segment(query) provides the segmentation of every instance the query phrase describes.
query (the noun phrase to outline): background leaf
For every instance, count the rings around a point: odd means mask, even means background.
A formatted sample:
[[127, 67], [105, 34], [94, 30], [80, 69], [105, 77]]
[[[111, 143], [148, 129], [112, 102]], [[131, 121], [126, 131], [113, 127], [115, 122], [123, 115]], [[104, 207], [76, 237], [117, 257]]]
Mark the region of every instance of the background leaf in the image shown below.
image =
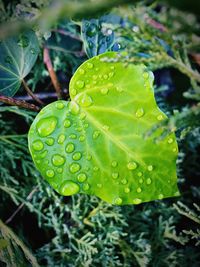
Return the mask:
[[160, 121], [166, 119], [166, 115], [157, 107], [152, 89], [153, 75], [142, 65], [125, 65], [119, 62], [111, 62], [117, 59], [117, 55], [112, 52], [95, 57], [81, 65], [74, 75], [70, 83], [71, 102], [57, 101], [45, 107], [37, 116], [30, 129], [29, 136], [29, 147], [34, 161], [37, 167], [52, 186], [62, 195], [70, 195], [80, 192], [95, 195], [110, 203], [117, 204], [134, 204], [178, 195], [176, 171], [177, 145], [174, 133], [167, 134], [163, 139], [158, 139], [163, 132], [161, 127], [145, 140], [144, 135]]
[[29, 31], [20, 35], [21, 36], [9, 38], [0, 42], [0, 94], [8, 96], [14, 95], [20, 87], [22, 79], [28, 74], [35, 63], [39, 52], [39, 44], [36, 36], [33, 31]]

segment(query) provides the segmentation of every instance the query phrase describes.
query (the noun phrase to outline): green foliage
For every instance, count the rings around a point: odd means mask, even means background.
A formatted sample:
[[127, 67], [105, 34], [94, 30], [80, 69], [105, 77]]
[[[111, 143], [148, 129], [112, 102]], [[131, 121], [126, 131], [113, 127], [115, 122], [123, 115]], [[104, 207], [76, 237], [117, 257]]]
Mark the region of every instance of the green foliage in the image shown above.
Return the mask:
[[[70, 82], [70, 90], [71, 102], [57, 101], [43, 108], [34, 121], [29, 131], [29, 146], [34, 162], [44, 178], [48, 181], [55, 190], [61, 194], [67, 196], [80, 192], [95, 195], [110, 203], [117, 204], [134, 204], [179, 195], [176, 183], [176, 167], [175, 163], [178, 150], [174, 133], [169, 133], [163, 140], [158, 140], [163, 130], [158, 131], [144, 141], [144, 135], [159, 121], [167, 118], [157, 107], [152, 90], [152, 73], [147, 71], [144, 66], [124, 65], [120, 63], [105, 62], [105, 59], [110, 60], [117, 58], [117, 54], [110, 52], [90, 59], [80, 66]], [[161, 158], [161, 154], [165, 154], [165, 158]], [[120, 73], [124, 73], [123, 78]]]
[[35, 63], [39, 52], [39, 46], [37, 38], [33, 31], [29, 31], [20, 35], [19, 37], [11, 37], [5, 40], [0, 43], [0, 94], [10, 96], [14, 95], [20, 87], [23, 78], [27, 76], [30, 71]]

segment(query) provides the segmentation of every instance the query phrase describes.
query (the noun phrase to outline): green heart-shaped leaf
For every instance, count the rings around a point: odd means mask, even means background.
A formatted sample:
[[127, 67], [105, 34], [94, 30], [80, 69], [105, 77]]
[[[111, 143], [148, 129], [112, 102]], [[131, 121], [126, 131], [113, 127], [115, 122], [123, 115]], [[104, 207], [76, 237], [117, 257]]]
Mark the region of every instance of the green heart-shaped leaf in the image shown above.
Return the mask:
[[[177, 153], [178, 149], [174, 133], [171, 133], [163, 139], [158, 139], [163, 129], [158, 129], [154, 134], [145, 140], [144, 135], [155, 125], [160, 121], [166, 118], [165, 114], [157, 107], [152, 89], [153, 75], [143, 66], [125, 65], [119, 62], [112, 62], [117, 56], [114, 52], [110, 52], [95, 57], [82, 64], [75, 73], [70, 83], [70, 90], [71, 102], [57, 101], [46, 106], [36, 117], [29, 131], [29, 148], [36, 166], [44, 177], [56, 191], [63, 195], [71, 195], [79, 192], [95, 195], [110, 203], [121, 205], [126, 204], [138, 204], [142, 202], [179, 195], [177, 187], [176, 164]], [[105, 57], [109, 60], [105, 63]]]
[[20, 87], [22, 79], [28, 74], [35, 63], [39, 52], [39, 44], [36, 36], [33, 30], [22, 34], [18, 37], [12, 37], [0, 42], [0, 94], [8, 96], [14, 95]]

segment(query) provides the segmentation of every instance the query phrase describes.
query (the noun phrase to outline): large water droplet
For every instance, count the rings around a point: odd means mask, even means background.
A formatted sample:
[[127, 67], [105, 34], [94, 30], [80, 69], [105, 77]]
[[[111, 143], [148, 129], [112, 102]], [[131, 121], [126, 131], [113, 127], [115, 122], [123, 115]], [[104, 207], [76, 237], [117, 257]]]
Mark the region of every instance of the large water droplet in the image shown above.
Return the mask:
[[115, 161], [112, 161], [111, 166], [115, 168], [118, 164], [117, 161], [113, 160]]
[[70, 196], [79, 192], [80, 188], [79, 185], [74, 182], [70, 180], [63, 182], [61, 185], [59, 190], [60, 194], [66, 196]]
[[74, 161], [75, 159], [76, 161], [81, 159], [82, 155], [80, 152], [75, 152], [72, 157]]
[[76, 86], [80, 89], [81, 89], [85, 86], [85, 82], [82, 80], [77, 80], [76, 82]]
[[135, 113], [137, 118], [141, 118], [144, 114], [144, 112], [143, 108], [138, 108], [140, 109], [137, 109], [136, 113]]
[[93, 104], [93, 100], [92, 100], [91, 96], [90, 96], [85, 93], [83, 94], [81, 94], [78, 99], [77, 102], [78, 100], [79, 105], [83, 107], [87, 107]]
[[93, 136], [92, 135], [93, 139], [97, 139], [99, 137], [100, 133], [100, 131], [94, 131]]
[[151, 178], [147, 178], [146, 182], [148, 186], [149, 185], [153, 182], [152, 181]]
[[74, 151], [75, 147], [73, 143], [68, 143], [66, 147], [66, 152], [68, 153], [72, 153]]
[[58, 144], [63, 144], [66, 138], [67, 137], [63, 134], [60, 134], [58, 138], [58, 142], [57, 140]]
[[127, 164], [127, 168], [130, 170], [133, 170], [137, 168], [137, 164], [134, 162], [130, 162]]
[[71, 173], [75, 173], [79, 171], [81, 167], [78, 163], [73, 163], [71, 164], [69, 169]]
[[77, 115], [78, 114], [80, 110], [79, 106], [76, 102], [72, 101], [69, 103], [69, 109], [72, 114]]
[[40, 120], [39, 121], [36, 126], [39, 134], [41, 137], [45, 137], [49, 135], [53, 132], [54, 132], [55, 129], [57, 124], [57, 120], [56, 117], [52, 116], [46, 118], [44, 118]]
[[65, 107], [64, 106], [63, 102], [59, 101], [57, 101], [56, 104], [56, 108], [60, 110], [61, 110]]
[[86, 174], [85, 173], [82, 173], [78, 174], [77, 178], [79, 182], [84, 182], [87, 178]]
[[33, 142], [32, 146], [35, 151], [40, 151], [44, 148], [44, 144], [41, 142], [43, 141], [37, 140]]
[[108, 94], [109, 89], [107, 88], [102, 88], [101, 90], [101, 94], [105, 95]]
[[119, 197], [118, 197], [114, 200], [114, 204], [119, 205], [123, 204], [122, 203], [122, 199]]
[[150, 164], [147, 168], [149, 172], [150, 171], [151, 172], [153, 170], [153, 166], [151, 165]]
[[46, 173], [47, 177], [51, 178], [54, 177], [55, 174], [53, 170], [47, 170]]
[[125, 193], [129, 193], [130, 192], [130, 188], [128, 187], [127, 186], [124, 190]]
[[143, 190], [139, 187], [136, 189], [137, 193], [141, 193], [142, 191]]
[[54, 143], [54, 138], [49, 137], [49, 138], [46, 139], [45, 143], [50, 146], [52, 146]]
[[58, 154], [54, 154], [56, 155], [53, 155], [52, 160], [53, 165], [56, 166], [60, 166], [64, 164], [65, 160], [66, 159], [62, 156]]
[[136, 199], [133, 199], [133, 204], [139, 204], [143, 201], [142, 200], [138, 198], [134, 198]]

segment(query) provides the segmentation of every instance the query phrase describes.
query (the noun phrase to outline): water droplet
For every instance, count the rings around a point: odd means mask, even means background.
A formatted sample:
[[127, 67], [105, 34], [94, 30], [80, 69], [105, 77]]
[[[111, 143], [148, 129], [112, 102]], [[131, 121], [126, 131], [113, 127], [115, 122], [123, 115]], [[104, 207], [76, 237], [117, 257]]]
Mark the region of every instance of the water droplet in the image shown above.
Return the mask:
[[147, 167], [148, 171], [152, 171], [153, 170], [153, 166], [151, 165], [150, 165]]
[[41, 137], [45, 137], [49, 135], [54, 132], [55, 129], [57, 124], [57, 120], [56, 117], [50, 116], [51, 117], [44, 118], [40, 120], [39, 121], [36, 126], [39, 134]]
[[52, 146], [54, 143], [54, 138], [49, 137], [49, 138], [46, 139], [45, 143], [50, 146]]
[[157, 121], [158, 120], [160, 121], [164, 119], [163, 115], [158, 115], [157, 117]]
[[149, 74], [148, 72], [144, 72], [143, 75], [143, 76], [146, 80], [147, 78], [148, 80]]
[[141, 184], [144, 182], [142, 178], [140, 178], [139, 181], [140, 185]]
[[108, 90], [109, 92], [108, 88], [102, 88], [101, 90], [101, 94], [105, 95], [108, 94]]
[[86, 124], [85, 122], [84, 127], [86, 130], [89, 126], [89, 124], [87, 123]]
[[83, 111], [80, 115], [80, 119], [82, 120], [85, 119], [86, 115]]
[[83, 190], [85, 191], [89, 190], [90, 187], [88, 183], [85, 183], [83, 186]]
[[136, 193], [141, 193], [142, 190], [139, 186], [136, 191], [138, 192]]
[[98, 171], [99, 169], [96, 165], [93, 169], [94, 171]]
[[76, 89], [72, 89], [71, 91], [71, 95], [75, 96], [77, 94], [77, 90]]
[[109, 126], [107, 125], [103, 125], [103, 127], [102, 128], [107, 131], [108, 129], [109, 131]]
[[70, 133], [69, 138], [74, 139], [78, 138], [77, 137], [77, 135], [75, 134], [71, 134]]
[[66, 147], [66, 152], [68, 153], [72, 153], [74, 151], [75, 147], [73, 143], [68, 143]]
[[125, 193], [129, 193], [130, 192], [130, 188], [129, 187], [125, 187], [124, 191]]
[[57, 168], [57, 172], [61, 174], [63, 172], [63, 168]]
[[46, 173], [47, 177], [51, 178], [54, 177], [55, 174], [53, 170], [47, 170]]
[[139, 204], [143, 201], [142, 200], [138, 198], [134, 198], [136, 199], [133, 199], [133, 204]]
[[177, 148], [173, 148], [172, 152], [173, 150], [173, 152], [177, 152]]
[[64, 181], [61, 185], [59, 190], [60, 194], [66, 196], [70, 196], [79, 192], [80, 188], [79, 185], [74, 182], [70, 180], [66, 180], [68, 181]]
[[82, 80], [77, 80], [76, 82], [76, 86], [80, 89], [84, 88], [85, 84], [86, 83]]
[[71, 125], [71, 121], [68, 119], [67, 118], [64, 122], [64, 126], [65, 128], [69, 128]]
[[113, 160], [115, 161], [112, 161], [111, 166], [115, 168], [115, 166], [116, 168], [118, 164], [117, 161]]
[[169, 144], [173, 143], [173, 138], [169, 138], [168, 141]]
[[24, 48], [28, 47], [29, 43], [29, 41], [28, 37], [24, 35], [20, 35], [20, 38], [19, 38], [17, 43], [18, 45], [19, 46], [23, 48]]
[[110, 66], [110, 69], [113, 70], [115, 69], [115, 66]]
[[60, 134], [57, 141], [59, 145], [60, 144], [64, 144], [62, 143], [64, 142], [66, 138], [64, 134]]
[[79, 171], [81, 167], [78, 163], [73, 163], [71, 164], [69, 169], [71, 173], [75, 173]]
[[112, 173], [112, 178], [115, 179], [117, 179], [119, 177], [119, 173], [115, 172]]
[[84, 182], [87, 178], [86, 174], [85, 173], [82, 173], [78, 174], [77, 178], [79, 182]]
[[140, 109], [137, 109], [136, 113], [135, 113], [137, 118], [141, 118], [144, 114], [144, 112], [143, 108], [138, 108]]
[[54, 154], [56, 155], [53, 155], [52, 160], [53, 165], [56, 166], [60, 166], [64, 164], [65, 160], [66, 159], [62, 156], [58, 154]]
[[122, 203], [122, 199], [119, 197], [118, 197], [114, 200], [114, 204], [119, 205], [123, 204]]
[[56, 108], [60, 110], [64, 108], [64, 104], [60, 101], [57, 101], [56, 104]]
[[76, 102], [72, 101], [69, 103], [69, 109], [72, 114], [77, 115], [78, 114], [80, 110], [79, 106]]
[[127, 168], [130, 170], [133, 170], [137, 168], [137, 164], [134, 162], [130, 162], [127, 164]]
[[94, 131], [93, 135], [93, 139], [97, 139], [99, 137], [100, 133], [100, 131]]
[[146, 182], [148, 186], [149, 185], [153, 182], [152, 181], [151, 178], [147, 178]]
[[91, 96], [87, 95], [89, 94], [83, 93], [85, 94], [81, 94], [78, 99], [79, 100], [77, 100], [80, 106], [83, 107], [87, 107], [92, 105], [93, 104], [93, 100], [92, 100]]
[[141, 172], [139, 172], [137, 173], [138, 177], [140, 177], [144, 174]]
[[31, 48], [30, 50], [31, 54], [35, 54], [36, 53], [34, 48]]
[[108, 79], [108, 75], [106, 74], [104, 74], [103, 77], [104, 79]]
[[114, 76], [114, 72], [110, 72], [109, 75], [110, 78]]
[[79, 69], [79, 73], [83, 75], [84, 73], [85, 75], [85, 70], [81, 68]]
[[87, 36], [92, 37], [96, 35], [97, 34], [98, 28], [96, 24], [93, 23], [92, 22], [86, 31], [86, 35], [89, 35]]
[[93, 75], [92, 77], [95, 81], [98, 77], [97, 75]]
[[41, 154], [41, 151], [39, 157], [42, 159], [46, 157], [47, 153], [47, 150], [43, 151]]
[[121, 182], [121, 183], [125, 185], [126, 183], [127, 185], [127, 180], [126, 179], [122, 179]]
[[90, 70], [91, 69], [95, 66], [91, 63], [89, 62], [88, 61], [87, 66]]
[[80, 152], [75, 152], [72, 157], [74, 161], [75, 159], [76, 161], [81, 159], [82, 155]]
[[163, 194], [159, 194], [158, 197], [159, 199], [163, 199], [164, 195]]
[[10, 56], [6, 56], [5, 59], [5, 63], [12, 64], [13, 62], [12, 58]]
[[44, 148], [44, 144], [41, 142], [43, 141], [37, 140], [33, 142], [32, 146], [35, 151], [40, 151]]
[[117, 86], [116, 88], [117, 92], [121, 93], [122, 91], [123, 93], [123, 89], [122, 88]]
[[99, 188], [102, 188], [102, 184], [97, 184], [98, 189]]
[[85, 136], [81, 135], [79, 138], [79, 141], [82, 142], [85, 140]]
[[92, 156], [91, 155], [87, 155], [87, 158], [86, 158], [89, 162], [92, 158]]

